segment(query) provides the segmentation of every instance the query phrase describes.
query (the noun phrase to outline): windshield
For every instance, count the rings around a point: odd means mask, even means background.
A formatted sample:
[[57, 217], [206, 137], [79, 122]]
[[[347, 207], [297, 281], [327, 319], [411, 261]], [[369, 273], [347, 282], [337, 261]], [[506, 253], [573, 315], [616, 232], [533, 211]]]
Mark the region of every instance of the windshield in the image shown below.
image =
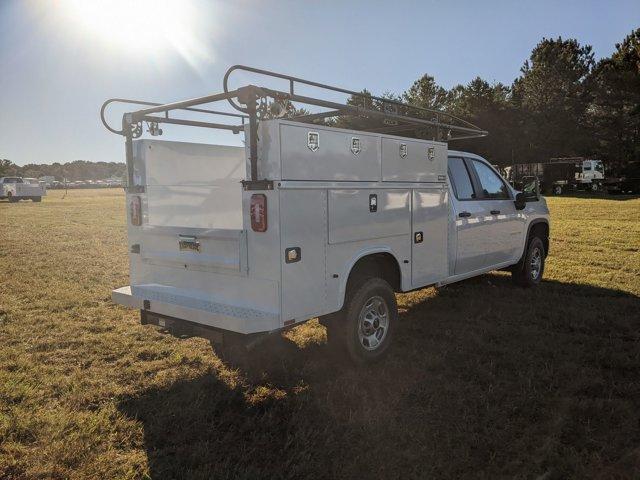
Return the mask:
[[23, 183], [23, 182], [22, 178], [16, 177], [6, 177], [3, 183]]

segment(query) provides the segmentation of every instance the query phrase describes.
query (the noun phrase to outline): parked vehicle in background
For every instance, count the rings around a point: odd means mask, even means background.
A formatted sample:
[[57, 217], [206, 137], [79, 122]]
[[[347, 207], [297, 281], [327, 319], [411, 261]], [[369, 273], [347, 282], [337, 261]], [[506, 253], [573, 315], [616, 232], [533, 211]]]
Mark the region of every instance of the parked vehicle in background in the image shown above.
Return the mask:
[[[544, 197], [529, 198], [512, 188], [485, 159], [473, 154], [448, 149], [447, 143], [381, 133], [382, 128], [397, 133], [427, 126], [446, 130], [447, 139], [482, 137], [486, 132], [454, 116], [373, 97], [391, 105], [383, 111], [295, 95], [294, 84], [311, 82], [247, 67], [232, 67], [258, 73], [290, 80], [287, 93], [250, 85], [220, 94], [124, 114], [123, 131], [112, 130], [125, 136], [128, 172], [127, 203], [131, 285], [113, 290], [113, 301], [141, 311], [141, 323], [160, 325], [178, 334], [204, 336], [217, 345], [246, 346], [267, 335], [318, 316], [327, 329], [329, 347], [345, 352], [357, 363], [373, 362], [386, 354], [399, 320], [394, 293], [452, 283], [498, 269], [510, 269], [516, 284], [529, 288], [540, 283], [549, 246], [549, 214]], [[222, 128], [245, 133], [245, 147], [133, 139], [141, 121]], [[243, 125], [196, 122], [170, 117], [169, 113], [220, 100], [228, 100], [242, 112]], [[327, 113], [305, 114], [286, 119], [269, 117], [278, 105], [258, 114], [255, 104], [268, 105], [268, 99], [293, 101], [333, 109]], [[320, 118], [354, 115], [380, 120], [366, 131], [343, 129], [312, 122]], [[315, 87], [335, 92], [337, 88], [314, 83]]]
[[31, 200], [35, 202], [41, 202], [42, 196], [46, 196], [46, 188], [36, 179], [29, 178], [25, 179], [21, 177], [0, 177], [0, 199], [7, 199], [11, 202], [17, 202], [20, 200]]
[[515, 164], [509, 167], [509, 180], [515, 188], [521, 189], [526, 177], [535, 177], [539, 179], [541, 192], [559, 194], [571, 190], [601, 191], [604, 180], [604, 166], [602, 160], [588, 159], [581, 157], [568, 157], [566, 158], [552, 158], [545, 162], [521, 164]]
[[612, 171], [611, 176], [607, 177], [604, 182], [604, 187], [609, 194], [640, 194], [640, 161], [632, 161], [616, 167]]
[[55, 176], [49, 175], [45, 175], [40, 177], [39, 176], [39, 181], [44, 182], [47, 188], [51, 188], [56, 181]]

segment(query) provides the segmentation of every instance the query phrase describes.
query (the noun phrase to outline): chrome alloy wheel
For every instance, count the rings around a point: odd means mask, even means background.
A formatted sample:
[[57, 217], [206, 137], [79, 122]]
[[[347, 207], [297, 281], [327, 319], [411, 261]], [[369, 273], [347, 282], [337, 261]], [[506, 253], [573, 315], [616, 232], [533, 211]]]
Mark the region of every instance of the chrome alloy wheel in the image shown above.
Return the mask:
[[358, 335], [360, 343], [365, 349], [371, 351], [375, 350], [381, 346], [388, 330], [389, 322], [389, 311], [385, 300], [379, 296], [374, 296], [367, 300], [360, 312], [359, 316]]
[[530, 262], [531, 272], [531, 276], [533, 280], [537, 280], [540, 274], [542, 266], [542, 253], [540, 249], [536, 247], [532, 252]]

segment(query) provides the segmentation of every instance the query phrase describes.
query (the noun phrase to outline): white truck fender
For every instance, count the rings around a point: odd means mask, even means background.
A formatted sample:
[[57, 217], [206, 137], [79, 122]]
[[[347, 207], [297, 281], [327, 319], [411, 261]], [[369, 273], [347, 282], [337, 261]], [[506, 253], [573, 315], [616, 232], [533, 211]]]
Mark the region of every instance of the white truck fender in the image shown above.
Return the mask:
[[345, 266], [342, 272], [340, 284], [338, 292], [338, 310], [343, 308], [348, 280], [353, 268], [360, 259], [373, 254], [382, 253], [390, 254], [396, 262], [400, 273], [400, 280], [404, 291], [404, 281], [402, 273], [401, 262], [394, 250], [387, 246], [375, 247], [366, 248], [357, 252]]

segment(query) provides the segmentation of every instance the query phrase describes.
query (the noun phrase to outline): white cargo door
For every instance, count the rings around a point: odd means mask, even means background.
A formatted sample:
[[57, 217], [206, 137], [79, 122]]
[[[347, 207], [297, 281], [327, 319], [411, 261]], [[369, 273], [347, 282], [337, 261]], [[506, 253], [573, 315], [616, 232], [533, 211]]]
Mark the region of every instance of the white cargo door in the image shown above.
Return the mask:
[[148, 224], [159, 226], [186, 227], [212, 229], [242, 229], [242, 190], [239, 183], [245, 178], [245, 148], [238, 147], [152, 140], [137, 141], [137, 158], [136, 165], [141, 184], [146, 185], [148, 218]]
[[[135, 196], [141, 197], [143, 217], [142, 226], [131, 228], [137, 235], [136, 248], [145, 265], [167, 267], [184, 271], [194, 270], [246, 276], [247, 267], [246, 252], [246, 236], [243, 229], [242, 190], [240, 180], [244, 178], [245, 158], [243, 147], [234, 147], [154, 140], [139, 140], [135, 142], [134, 175], [137, 184], [144, 187], [144, 192]], [[173, 286], [181, 287], [176, 277], [169, 280]]]
[[310, 189], [308, 190], [280, 190], [281, 249], [282, 275], [282, 318], [285, 322], [292, 319], [299, 321], [314, 317], [326, 307], [326, 280], [325, 265], [327, 238], [326, 190]]

